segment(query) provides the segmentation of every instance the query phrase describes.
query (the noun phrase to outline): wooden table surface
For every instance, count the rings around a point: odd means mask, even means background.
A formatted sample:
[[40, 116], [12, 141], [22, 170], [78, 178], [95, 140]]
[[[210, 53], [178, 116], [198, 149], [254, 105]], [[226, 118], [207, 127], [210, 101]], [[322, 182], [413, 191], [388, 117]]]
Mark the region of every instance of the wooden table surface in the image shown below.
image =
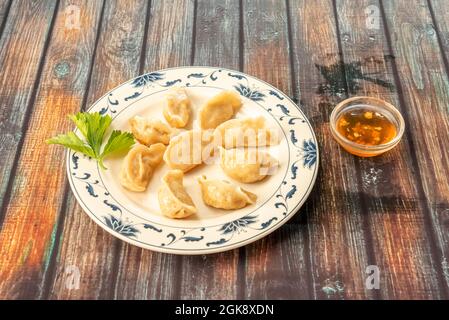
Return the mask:
[[[211, 1], [121, 0], [0, 0], [0, 299], [61, 299], [265, 299], [449, 299], [449, 0], [318, 0], [215, 0]], [[96, 225], [77, 204], [66, 179], [63, 148], [45, 145], [44, 139], [72, 128], [66, 115], [86, 108], [107, 91], [134, 76], [159, 69], [187, 65], [208, 65], [240, 70], [270, 83], [292, 97], [304, 110], [316, 132], [321, 155], [319, 174], [314, 190], [306, 203], [288, 223], [265, 238], [245, 247], [223, 253], [204, 256], [180, 256], [153, 252], [129, 245], [113, 237]], [[328, 120], [333, 107], [342, 99], [356, 95], [368, 95], [382, 98], [397, 106], [405, 117], [406, 131], [400, 145], [385, 155], [368, 159], [354, 157], [340, 148], [331, 137]], [[378, 267], [380, 279], [379, 290], [366, 285], [370, 264]]]

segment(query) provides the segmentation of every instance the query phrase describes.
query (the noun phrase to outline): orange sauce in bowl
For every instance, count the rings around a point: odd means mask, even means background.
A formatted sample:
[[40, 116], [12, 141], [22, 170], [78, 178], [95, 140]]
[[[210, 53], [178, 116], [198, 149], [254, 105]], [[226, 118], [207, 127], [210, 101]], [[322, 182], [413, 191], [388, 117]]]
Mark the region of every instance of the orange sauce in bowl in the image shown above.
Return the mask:
[[358, 144], [368, 146], [374, 146], [384, 144], [390, 142], [396, 136], [397, 132], [396, 126], [388, 117], [377, 111], [362, 106], [360, 107], [351, 109], [341, 114], [337, 121], [336, 127], [339, 133], [347, 139]]

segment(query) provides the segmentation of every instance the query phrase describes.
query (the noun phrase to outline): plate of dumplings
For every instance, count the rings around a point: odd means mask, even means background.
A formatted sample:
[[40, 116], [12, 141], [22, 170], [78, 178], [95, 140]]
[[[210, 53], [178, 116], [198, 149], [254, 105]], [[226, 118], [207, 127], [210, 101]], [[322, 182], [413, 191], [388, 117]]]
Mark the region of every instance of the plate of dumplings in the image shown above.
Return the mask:
[[316, 138], [312, 128], [304, 113], [288, 96], [269, 84], [249, 75], [237, 71], [211, 67], [180, 67], [151, 72], [130, 80], [107, 93], [90, 107], [89, 111], [112, 116], [111, 130], [131, 131], [136, 142], [127, 153], [108, 157], [104, 162], [106, 170], [99, 168], [97, 162], [75, 151], [68, 151], [67, 171], [71, 187], [82, 208], [94, 221], [111, 234], [129, 243], [151, 250], [168, 253], [189, 255], [214, 253], [233, 249], [253, 242], [269, 234], [284, 224], [298, 211], [312, 190], [318, 171], [318, 151]]

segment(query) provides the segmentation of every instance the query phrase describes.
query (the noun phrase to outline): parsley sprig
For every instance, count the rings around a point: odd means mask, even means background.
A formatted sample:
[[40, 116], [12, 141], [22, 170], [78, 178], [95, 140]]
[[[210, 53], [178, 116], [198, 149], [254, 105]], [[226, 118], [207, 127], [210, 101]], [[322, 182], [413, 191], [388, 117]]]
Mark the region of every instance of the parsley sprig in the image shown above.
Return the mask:
[[109, 115], [103, 116], [98, 113], [81, 112], [69, 116], [85, 139], [85, 141], [81, 139], [78, 135], [73, 132], [69, 132], [65, 134], [61, 134], [47, 140], [47, 144], [56, 144], [61, 145], [73, 150], [84, 154], [98, 161], [99, 165], [102, 169], [106, 169], [103, 162], [104, 158], [114, 153], [126, 151], [135, 143], [132, 133], [127, 132], [123, 132], [119, 130], [113, 130], [106, 144], [101, 151], [105, 134], [111, 123], [112, 119]]

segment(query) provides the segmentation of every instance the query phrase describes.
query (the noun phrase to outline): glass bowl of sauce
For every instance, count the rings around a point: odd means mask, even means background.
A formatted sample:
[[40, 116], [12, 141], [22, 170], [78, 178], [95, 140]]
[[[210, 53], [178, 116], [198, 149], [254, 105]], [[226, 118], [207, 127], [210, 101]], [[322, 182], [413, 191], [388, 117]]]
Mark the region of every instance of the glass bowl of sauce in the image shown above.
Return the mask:
[[404, 132], [405, 126], [403, 118], [399, 111], [392, 104], [377, 98], [363, 96], [346, 99], [339, 103], [334, 109], [331, 114], [330, 119], [331, 132], [336, 141], [346, 150], [352, 154], [362, 157], [370, 157], [379, 155], [395, 147], [399, 142]]

